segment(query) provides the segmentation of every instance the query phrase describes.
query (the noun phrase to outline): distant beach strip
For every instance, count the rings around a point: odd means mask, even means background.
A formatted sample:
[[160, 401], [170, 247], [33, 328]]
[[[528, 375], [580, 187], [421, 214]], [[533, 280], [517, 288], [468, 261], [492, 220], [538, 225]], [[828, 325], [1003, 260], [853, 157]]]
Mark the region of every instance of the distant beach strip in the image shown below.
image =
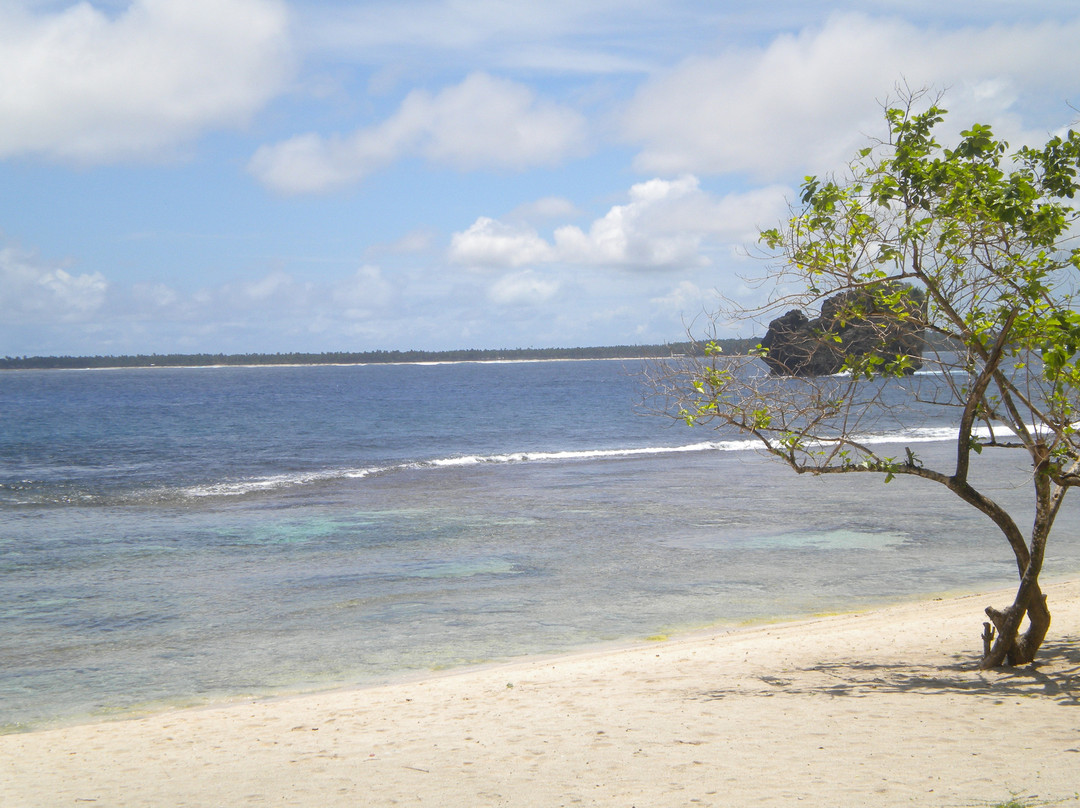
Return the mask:
[[[0, 357], [0, 369], [72, 369], [138, 367], [195, 367], [218, 366], [404, 364], [423, 363], [565, 360], [572, 359], [628, 359], [659, 358], [682, 355], [703, 355], [705, 342], [678, 342], [666, 344], [565, 348], [464, 349], [436, 351], [414, 350], [382, 350], [358, 352], [213, 354], [146, 354], [115, 356], [46, 356]], [[731, 355], [745, 354], [761, 340], [756, 338], [716, 340], [724, 352]]]

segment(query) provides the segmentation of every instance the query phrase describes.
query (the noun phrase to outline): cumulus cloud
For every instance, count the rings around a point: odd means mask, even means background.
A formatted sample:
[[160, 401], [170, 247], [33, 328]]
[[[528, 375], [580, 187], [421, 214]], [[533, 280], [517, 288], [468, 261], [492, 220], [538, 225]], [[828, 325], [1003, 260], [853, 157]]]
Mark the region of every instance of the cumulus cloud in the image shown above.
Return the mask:
[[136, 0], [114, 17], [83, 1], [57, 12], [39, 12], [26, 2], [0, 3], [0, 157], [33, 154], [85, 163], [111, 162], [164, 156], [209, 129], [240, 126], [282, 88], [290, 70], [286, 9], [282, 0]]
[[559, 254], [566, 260], [575, 263], [641, 266], [669, 266], [699, 264], [704, 260], [699, 252], [701, 233], [698, 228], [673, 219], [673, 209], [684, 208], [689, 197], [691, 209], [701, 201], [697, 178], [686, 176], [674, 181], [655, 179], [634, 185], [630, 190], [630, 204], [613, 206], [603, 218], [594, 221], [587, 233], [572, 225], [556, 229], [554, 236]]
[[527, 269], [522, 271], [505, 276], [494, 283], [488, 291], [489, 300], [500, 305], [534, 305], [548, 301], [558, 293], [561, 285], [556, 279], [542, 278], [533, 270]]
[[470, 266], [510, 268], [554, 262], [579, 265], [636, 268], [683, 268], [710, 264], [707, 252], [718, 244], [754, 241], [759, 227], [774, 223], [783, 212], [785, 188], [771, 187], [718, 198], [701, 189], [697, 177], [688, 174], [674, 180], [654, 179], [631, 186], [628, 203], [614, 206], [585, 230], [573, 224], [555, 228], [551, 243], [527, 225], [505, 223], [486, 217], [478, 218], [470, 228], [452, 236], [449, 257], [453, 262]]
[[61, 267], [47, 265], [31, 254], [11, 246], [0, 247], [0, 318], [13, 322], [36, 320], [76, 321], [88, 317], [100, 309], [105, 300], [108, 284], [100, 272], [73, 274]]
[[456, 233], [452, 236], [449, 255], [454, 262], [476, 267], [515, 267], [550, 260], [554, 255], [554, 250], [536, 231], [526, 226], [503, 223], [488, 217], [480, 217], [464, 232]]
[[584, 149], [586, 128], [584, 117], [572, 109], [537, 98], [531, 90], [521, 84], [478, 72], [435, 95], [420, 89], [408, 94], [394, 115], [377, 125], [360, 129], [348, 135], [322, 136], [311, 132], [258, 149], [249, 164], [249, 171], [264, 185], [284, 193], [308, 193], [324, 191], [353, 184], [402, 157], [417, 154], [432, 161], [462, 169], [491, 168], [518, 169], [540, 165], [554, 165]]
[[1041, 97], [1056, 96], [1060, 101], [1059, 116], [1080, 72], [1079, 20], [1067, 24], [1017, 25], [943, 31], [916, 27], [904, 22], [851, 14], [834, 16], [822, 27], [776, 37], [766, 46], [754, 49], [734, 48], [715, 56], [692, 58], [643, 86], [628, 107], [622, 121], [626, 138], [643, 146], [635, 162], [639, 170], [668, 174], [683, 172], [740, 172], [767, 179], [780, 177], [793, 170], [825, 171], [838, 166], [869, 133], [881, 131], [881, 103], [901, 80], [916, 88], [929, 85], [947, 91], [946, 105], [959, 118], [1005, 124], [1007, 129], [1019, 125], [1008, 114], [1037, 88]]
[[431, 159], [465, 169], [485, 167], [515, 168], [556, 164], [569, 155], [580, 151], [585, 141], [585, 120], [579, 113], [569, 108], [536, 98], [531, 90], [520, 84], [480, 73], [471, 75], [460, 85], [449, 88], [431, 99], [424, 93], [412, 93], [401, 109], [423, 125], [425, 137], [421, 152]]

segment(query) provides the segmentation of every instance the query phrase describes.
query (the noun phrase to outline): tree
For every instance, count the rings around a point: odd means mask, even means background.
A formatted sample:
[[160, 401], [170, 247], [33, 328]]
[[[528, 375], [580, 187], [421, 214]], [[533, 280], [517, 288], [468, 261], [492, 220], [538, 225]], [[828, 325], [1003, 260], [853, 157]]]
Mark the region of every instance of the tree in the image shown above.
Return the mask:
[[[736, 429], [755, 438], [765, 450], [801, 474], [875, 473], [888, 481], [905, 474], [944, 486], [993, 521], [1014, 552], [1020, 579], [1013, 603], [1002, 611], [988, 606], [981, 668], [1030, 663], [1047, 634], [1051, 616], [1039, 583], [1047, 540], [1068, 490], [1080, 483], [1080, 314], [1076, 309], [1080, 250], [1076, 247], [1078, 211], [1071, 202], [1079, 188], [1080, 138], [1074, 131], [1013, 152], [984, 124], [963, 131], [953, 149], [940, 146], [933, 133], [947, 113], [934, 102], [919, 113], [924, 93], [909, 93], [885, 113], [889, 136], [861, 150], [842, 178], [807, 177], [789, 221], [760, 235], [774, 262], [765, 280], [775, 284], [770, 305], [737, 313], [753, 320], [796, 303], [806, 308], [830, 307], [830, 322], [859, 325], [863, 347], [846, 353], [840, 375], [783, 378], [765, 371], [761, 346], [749, 357], [727, 357], [707, 343], [706, 358], [669, 366], [652, 380], [669, 413], [689, 423]], [[900, 457], [887, 456], [863, 437], [878, 418], [905, 418], [895, 399], [900, 389], [926, 403], [948, 408], [957, 427], [956, 445], [944, 468], [931, 468], [908, 446]], [[1010, 512], [974, 484], [971, 470], [983, 451], [1023, 451], [1031, 460], [1035, 520], [1025, 533]], [[908, 375], [921, 355], [924, 371], [937, 371], [932, 394]], [[921, 351], [895, 349], [898, 323], [920, 338]], [[841, 339], [833, 328], [817, 328], [814, 337], [835, 350]], [[867, 330], [876, 335], [872, 348], [865, 347]]]

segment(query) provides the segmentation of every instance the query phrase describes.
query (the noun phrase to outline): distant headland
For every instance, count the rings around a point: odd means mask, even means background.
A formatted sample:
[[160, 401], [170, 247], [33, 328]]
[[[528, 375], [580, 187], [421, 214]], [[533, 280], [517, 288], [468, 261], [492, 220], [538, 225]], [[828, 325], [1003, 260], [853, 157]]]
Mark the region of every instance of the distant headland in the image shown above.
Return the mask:
[[[387, 364], [406, 363], [513, 361], [541, 360], [662, 358], [677, 355], [702, 355], [705, 343], [681, 342], [664, 344], [561, 348], [466, 349], [436, 351], [412, 350], [382, 350], [361, 352], [209, 354], [158, 354], [75, 356], [29, 356], [0, 358], [0, 370], [39, 369], [79, 369], [133, 367], [196, 367], [219, 366]], [[715, 340], [725, 354], [745, 354], [761, 340], [755, 338]]]

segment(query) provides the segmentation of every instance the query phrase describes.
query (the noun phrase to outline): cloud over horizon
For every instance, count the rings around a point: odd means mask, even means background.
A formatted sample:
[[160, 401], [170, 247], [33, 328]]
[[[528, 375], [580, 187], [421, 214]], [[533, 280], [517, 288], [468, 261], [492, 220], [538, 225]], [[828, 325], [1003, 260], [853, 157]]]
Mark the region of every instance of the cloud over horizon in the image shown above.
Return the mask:
[[452, 235], [448, 256], [453, 263], [476, 268], [511, 268], [550, 263], [625, 269], [674, 269], [709, 266], [709, 247], [756, 240], [759, 228], [777, 220], [785, 208], [786, 187], [774, 186], [719, 198], [702, 190], [698, 178], [686, 174], [673, 181], [657, 178], [632, 185], [627, 203], [613, 206], [586, 229], [570, 224], [556, 227], [549, 242], [527, 224], [502, 222], [488, 217], [480, 217], [467, 229]]
[[901, 85], [942, 93], [950, 114], [939, 131], [943, 143], [976, 120], [1018, 147], [1077, 124], [1080, 102], [1080, 10], [1072, 3], [889, 2], [761, 3], [739, 0], [559, 0], [533, 4], [496, 0], [0, 0], [0, 267], [0, 353], [189, 352], [489, 347], [676, 341], [719, 293], [746, 303], [765, 294], [742, 279], [766, 271], [750, 259], [759, 229], [781, 222], [805, 174], [841, 171], [857, 149], [885, 133], [880, 103]]
[[10, 323], [34, 322], [43, 317], [64, 322], [82, 320], [94, 314], [104, 302], [109, 283], [100, 272], [73, 274], [60, 265], [49, 265], [38, 256], [12, 245], [0, 246], [0, 318]]
[[135, 0], [113, 17], [85, 2], [50, 13], [37, 13], [25, 2], [4, 3], [0, 14], [0, 158], [31, 154], [89, 164], [168, 157], [208, 130], [240, 127], [282, 89], [291, 69], [287, 6], [280, 0]]

